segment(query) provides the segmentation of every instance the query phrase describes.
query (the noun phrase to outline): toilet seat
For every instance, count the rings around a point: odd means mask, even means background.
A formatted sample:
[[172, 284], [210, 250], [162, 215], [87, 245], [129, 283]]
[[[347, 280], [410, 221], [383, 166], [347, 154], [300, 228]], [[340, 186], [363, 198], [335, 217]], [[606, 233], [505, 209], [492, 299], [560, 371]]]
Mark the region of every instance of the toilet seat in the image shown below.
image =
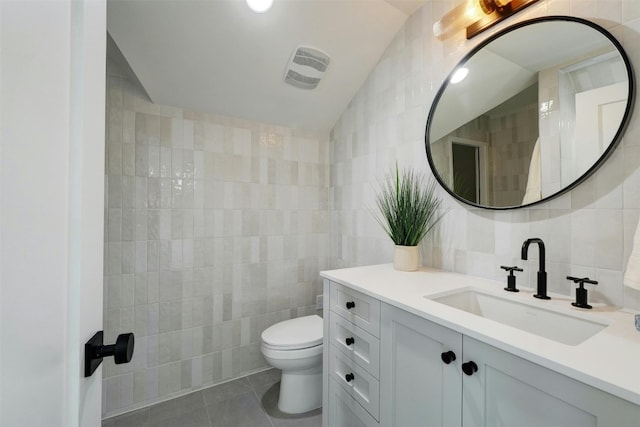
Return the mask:
[[298, 350], [321, 346], [323, 337], [323, 319], [316, 315], [312, 315], [286, 320], [275, 324], [264, 330], [261, 336], [263, 346], [271, 350], [285, 351]]
[[299, 349], [282, 349], [270, 346], [263, 342], [261, 346], [261, 351], [264, 356], [269, 358], [282, 360], [299, 359], [305, 359], [321, 355], [323, 351], [323, 347], [322, 343], [316, 346]]

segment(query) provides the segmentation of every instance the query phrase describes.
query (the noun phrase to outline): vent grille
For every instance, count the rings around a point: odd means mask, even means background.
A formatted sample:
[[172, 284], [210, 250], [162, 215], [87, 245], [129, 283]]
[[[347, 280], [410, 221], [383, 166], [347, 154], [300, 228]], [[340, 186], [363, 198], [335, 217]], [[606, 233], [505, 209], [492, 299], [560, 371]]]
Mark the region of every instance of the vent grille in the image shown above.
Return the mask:
[[309, 47], [301, 46], [296, 49], [289, 61], [284, 77], [284, 81], [289, 84], [296, 87], [309, 90], [316, 88], [327, 69], [331, 58], [325, 53], [317, 49]]
[[285, 77], [285, 82], [302, 89], [314, 89], [319, 84], [320, 78], [308, 77], [289, 69]]

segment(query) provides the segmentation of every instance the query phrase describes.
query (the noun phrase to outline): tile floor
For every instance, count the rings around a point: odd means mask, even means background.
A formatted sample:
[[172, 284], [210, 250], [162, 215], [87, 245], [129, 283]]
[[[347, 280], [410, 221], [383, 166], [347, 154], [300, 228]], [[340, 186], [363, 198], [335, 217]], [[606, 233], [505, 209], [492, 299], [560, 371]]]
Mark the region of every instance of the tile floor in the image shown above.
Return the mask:
[[321, 427], [321, 409], [295, 416], [282, 413], [277, 408], [280, 372], [272, 369], [240, 379], [215, 386], [110, 419], [103, 422], [101, 427], [295, 427]]

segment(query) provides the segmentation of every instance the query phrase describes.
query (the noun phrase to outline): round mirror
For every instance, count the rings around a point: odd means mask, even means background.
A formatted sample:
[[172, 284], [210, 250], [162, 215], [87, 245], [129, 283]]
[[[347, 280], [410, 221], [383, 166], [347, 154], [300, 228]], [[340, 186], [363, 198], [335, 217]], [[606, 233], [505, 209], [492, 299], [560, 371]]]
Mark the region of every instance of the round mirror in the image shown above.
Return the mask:
[[572, 188], [591, 174], [613, 150], [622, 133], [631, 113], [634, 90], [633, 73], [628, 59], [621, 46], [611, 34], [596, 24], [574, 17], [557, 16], [540, 18], [519, 23], [491, 37], [472, 50], [453, 70], [437, 93], [429, 114], [426, 131], [426, 148], [428, 160], [436, 178], [445, 189], [459, 200], [474, 206], [496, 209], [510, 209], [546, 201]]

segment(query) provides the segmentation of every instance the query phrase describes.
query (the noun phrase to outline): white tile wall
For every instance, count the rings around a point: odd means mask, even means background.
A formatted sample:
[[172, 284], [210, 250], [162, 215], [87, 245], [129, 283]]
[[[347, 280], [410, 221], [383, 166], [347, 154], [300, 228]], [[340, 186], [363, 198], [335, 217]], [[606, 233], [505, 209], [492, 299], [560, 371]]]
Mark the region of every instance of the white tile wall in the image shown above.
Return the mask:
[[259, 351], [260, 332], [277, 321], [315, 312], [315, 296], [321, 289], [318, 271], [327, 268], [328, 232], [328, 136], [260, 123], [192, 112], [151, 103], [110, 61], [108, 70], [105, 255], [105, 340], [113, 343], [119, 333], [133, 331], [137, 341], [132, 363], [117, 366], [110, 360], [104, 361], [104, 417], [116, 414], [251, 372], [267, 366]]
[[[375, 208], [373, 188], [396, 163], [430, 173], [424, 150], [424, 129], [431, 102], [442, 81], [464, 55], [483, 38], [517, 21], [545, 15], [566, 14], [589, 19], [609, 29], [622, 43], [636, 69], [640, 68], [640, 2], [633, 0], [543, 0], [477, 38], [467, 41], [461, 33], [441, 43], [431, 33], [433, 23], [459, 1], [431, 0], [410, 18], [390, 45], [378, 64], [334, 127], [330, 140], [330, 264], [334, 268], [391, 261], [392, 244], [377, 224], [370, 222], [370, 210]], [[640, 310], [640, 293], [623, 287], [622, 280], [640, 211], [640, 120], [636, 109], [625, 136], [616, 151], [596, 174], [568, 194], [547, 203], [527, 209], [514, 211], [488, 211], [469, 208], [455, 201], [442, 190], [441, 194], [449, 210], [437, 231], [422, 244], [423, 264], [459, 272], [501, 280], [505, 276], [498, 266], [508, 264], [524, 266], [527, 273], [520, 274], [519, 283], [524, 286], [534, 283], [537, 269], [537, 250], [533, 249], [529, 262], [520, 261], [520, 247], [527, 237], [542, 237], [546, 243], [549, 286], [552, 291], [570, 294], [574, 288], [565, 279], [566, 275], [587, 275], [599, 281], [599, 285], [590, 290], [590, 299]]]
[[[640, 65], [640, 2], [633, 0], [544, 0], [474, 40], [466, 41], [461, 33], [442, 43], [431, 36], [432, 24], [458, 1], [431, 0], [408, 20], [332, 130], [330, 138], [271, 125], [199, 113], [150, 103], [136, 86], [109, 64], [105, 248], [105, 330], [111, 342], [119, 332], [135, 330], [138, 345], [132, 364], [120, 366], [105, 363], [104, 415], [108, 416], [231, 378], [265, 365], [259, 350], [260, 332], [278, 320], [312, 312], [314, 296], [319, 291], [318, 270], [391, 261], [392, 245], [371, 215], [378, 183], [396, 162], [429, 172], [424, 150], [425, 120], [436, 90], [455, 64], [481, 39], [513, 22], [543, 15], [568, 14], [590, 19], [609, 29], [621, 41], [637, 70]], [[527, 210], [487, 211], [465, 207], [441, 191], [448, 212], [435, 234], [422, 243], [422, 263], [452, 271], [498, 279], [504, 278], [499, 265], [518, 264], [527, 268], [519, 277], [521, 287], [534, 282], [537, 268], [536, 248], [528, 262], [519, 261], [520, 247], [527, 237], [541, 236], [546, 242], [550, 290], [570, 295], [573, 287], [563, 278], [567, 275], [588, 275], [601, 283], [589, 292], [591, 299], [640, 310], [640, 293], [622, 287], [622, 278], [640, 211], [640, 119], [633, 117], [621, 145], [601, 170], [567, 195]]]

